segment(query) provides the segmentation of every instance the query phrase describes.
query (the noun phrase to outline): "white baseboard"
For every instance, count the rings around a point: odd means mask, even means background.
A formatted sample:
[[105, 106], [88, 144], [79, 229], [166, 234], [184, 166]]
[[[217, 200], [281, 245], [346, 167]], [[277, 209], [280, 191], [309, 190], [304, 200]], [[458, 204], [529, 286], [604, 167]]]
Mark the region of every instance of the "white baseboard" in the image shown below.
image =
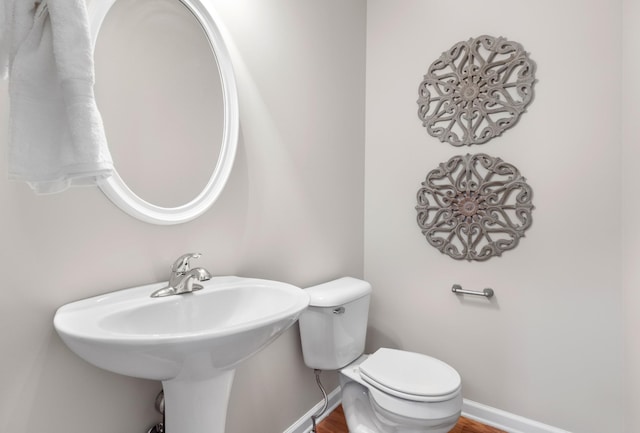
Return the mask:
[[488, 406], [469, 400], [463, 398], [462, 416], [505, 431], [509, 433], [570, 433], [570, 432], [516, 415]]
[[[320, 401], [311, 409], [283, 433], [309, 433], [312, 428], [311, 416], [317, 412], [322, 408], [324, 402]], [[340, 388], [338, 387], [328, 394], [328, 406], [326, 411], [318, 418], [317, 422], [319, 422], [332, 412], [341, 402]]]
[[[477, 421], [483, 424], [503, 430], [509, 433], [570, 433], [570, 432], [532, 420], [498, 409], [479, 403], [467, 399], [463, 399], [462, 415], [467, 418]], [[283, 433], [309, 433], [312, 428], [311, 416], [322, 408], [323, 402], [320, 401], [304, 415]], [[338, 387], [328, 394], [328, 405], [327, 410], [318, 418], [318, 423], [331, 413], [341, 402], [340, 388]]]

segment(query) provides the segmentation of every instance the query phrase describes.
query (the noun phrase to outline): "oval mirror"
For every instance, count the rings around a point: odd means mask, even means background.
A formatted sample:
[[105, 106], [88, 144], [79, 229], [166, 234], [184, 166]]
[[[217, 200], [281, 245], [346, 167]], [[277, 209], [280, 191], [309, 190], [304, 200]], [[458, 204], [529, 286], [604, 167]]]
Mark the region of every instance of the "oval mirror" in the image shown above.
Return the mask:
[[165, 225], [184, 223], [201, 215], [213, 204], [226, 184], [235, 158], [239, 125], [238, 95], [230, 56], [224, 41], [219, 22], [207, 0], [93, 0], [88, 4], [89, 22], [96, 66], [96, 100], [103, 117], [108, 141], [117, 171], [111, 177], [100, 182], [99, 187], [110, 200], [128, 214], [146, 222]]

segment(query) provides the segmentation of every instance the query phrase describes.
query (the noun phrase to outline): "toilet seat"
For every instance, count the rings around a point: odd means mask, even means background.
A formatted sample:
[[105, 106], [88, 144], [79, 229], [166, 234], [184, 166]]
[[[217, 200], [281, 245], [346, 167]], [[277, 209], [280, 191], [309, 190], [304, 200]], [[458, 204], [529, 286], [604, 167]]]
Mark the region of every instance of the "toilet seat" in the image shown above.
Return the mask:
[[460, 393], [461, 385], [461, 378], [457, 371], [447, 364], [439, 360], [426, 355], [387, 348], [381, 348], [360, 364], [359, 369], [361, 378], [370, 385], [387, 394], [407, 400], [418, 402], [437, 402], [449, 400], [456, 397]]

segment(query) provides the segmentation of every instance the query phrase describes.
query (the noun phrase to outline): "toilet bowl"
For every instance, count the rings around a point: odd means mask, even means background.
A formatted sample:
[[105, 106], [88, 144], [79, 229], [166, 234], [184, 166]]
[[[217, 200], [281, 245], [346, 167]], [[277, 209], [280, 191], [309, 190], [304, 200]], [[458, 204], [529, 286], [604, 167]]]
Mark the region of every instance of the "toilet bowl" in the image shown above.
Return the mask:
[[[460, 377], [454, 369], [439, 360], [424, 355], [403, 351], [382, 348], [371, 355], [364, 355], [341, 370], [339, 375], [342, 397], [342, 404], [350, 432], [367, 433], [416, 433], [420, 432], [439, 433], [447, 433], [454, 427], [460, 416], [462, 404]], [[369, 361], [378, 361], [379, 357], [385, 360], [375, 365], [380, 371], [374, 370], [374, 374], [385, 375], [381, 380], [370, 380], [366, 372], [370, 368]], [[408, 380], [413, 375], [415, 380], [403, 387], [394, 375], [405, 376]], [[424, 360], [424, 365], [418, 370], [409, 368], [408, 364], [418, 364]], [[415, 358], [413, 363], [407, 363], [405, 358]], [[424, 381], [428, 376], [433, 376], [434, 381]], [[420, 384], [425, 388], [419, 389]]]
[[339, 371], [342, 404], [350, 433], [447, 433], [454, 427], [460, 415], [462, 406], [461, 379], [457, 371], [445, 363], [427, 355], [395, 349], [381, 348], [371, 355], [364, 354], [364, 346], [371, 288], [370, 283], [354, 278], [346, 277], [305, 289], [311, 298], [309, 307], [301, 315], [299, 321], [304, 363], [312, 369]]

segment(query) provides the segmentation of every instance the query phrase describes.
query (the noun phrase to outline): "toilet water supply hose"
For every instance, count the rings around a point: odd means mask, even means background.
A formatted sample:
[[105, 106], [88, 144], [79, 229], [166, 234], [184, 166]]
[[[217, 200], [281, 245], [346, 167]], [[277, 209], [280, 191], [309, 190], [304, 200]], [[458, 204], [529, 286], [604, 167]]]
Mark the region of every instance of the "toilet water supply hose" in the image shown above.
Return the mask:
[[322, 393], [323, 397], [323, 405], [321, 409], [315, 414], [311, 416], [312, 426], [311, 433], [317, 433], [316, 428], [316, 422], [319, 417], [327, 410], [328, 404], [328, 399], [327, 394], [320, 380], [321, 369], [314, 369], [315, 379], [316, 377], [316, 382]]

